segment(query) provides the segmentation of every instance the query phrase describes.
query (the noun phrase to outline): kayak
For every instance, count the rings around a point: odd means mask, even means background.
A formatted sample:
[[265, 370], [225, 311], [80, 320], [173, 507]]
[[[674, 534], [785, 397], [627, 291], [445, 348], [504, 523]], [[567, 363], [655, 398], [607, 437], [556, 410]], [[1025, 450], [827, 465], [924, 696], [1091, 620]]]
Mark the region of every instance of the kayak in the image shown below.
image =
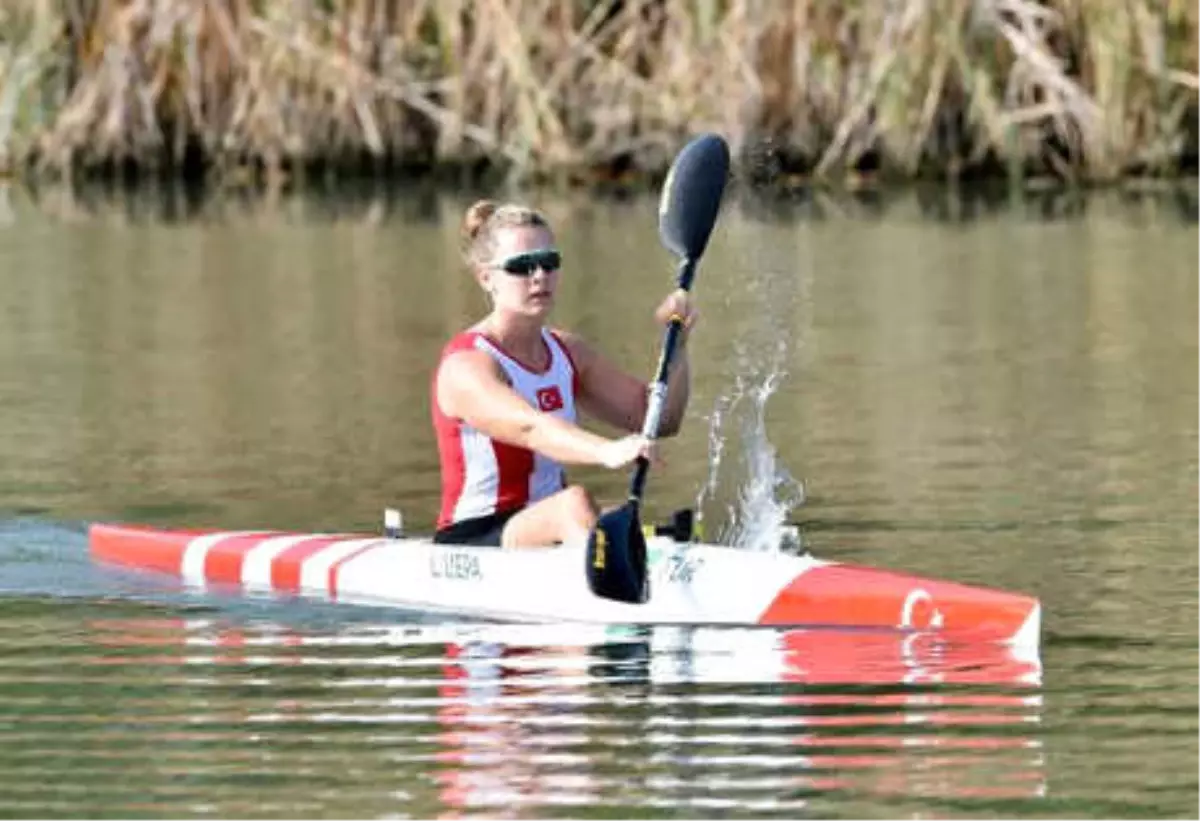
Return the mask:
[[[307, 596], [504, 621], [660, 625], [777, 626], [959, 635], [1015, 645], [1037, 645], [1040, 639], [1040, 603], [1029, 596], [816, 558], [787, 549], [747, 550], [696, 541], [684, 515], [667, 534], [654, 529], [643, 537], [641, 507], [650, 461], [639, 459], [624, 504], [600, 514], [590, 540], [550, 548], [512, 549], [436, 544], [428, 537], [407, 537], [385, 516], [384, 535], [164, 529], [128, 524], [92, 524], [89, 533], [90, 549], [96, 560], [174, 575], [186, 585], [204, 588], [231, 587], [274, 594]], [[729, 169], [729, 146], [718, 134], [704, 134], [690, 141], [677, 156], [664, 183], [658, 211], [660, 239], [678, 261], [677, 288], [689, 292], [717, 218]], [[654, 440], [664, 411], [670, 363], [679, 348], [684, 319], [677, 315], [669, 321], [644, 414], [642, 435]]]
[[585, 577], [585, 544], [567, 544], [552, 548], [510, 549], [436, 544], [422, 536], [300, 533], [273, 530], [241, 531], [162, 529], [133, 524], [95, 523], [89, 527], [89, 549], [95, 561], [170, 575], [191, 587], [288, 595], [510, 622], [574, 622], [603, 624], [773, 626], [942, 633], [950, 636], [1036, 647], [1040, 640], [1040, 601], [1027, 595], [816, 558], [805, 553], [741, 549], [654, 535], [647, 538], [650, 596], [645, 603], [624, 603], [592, 594]]

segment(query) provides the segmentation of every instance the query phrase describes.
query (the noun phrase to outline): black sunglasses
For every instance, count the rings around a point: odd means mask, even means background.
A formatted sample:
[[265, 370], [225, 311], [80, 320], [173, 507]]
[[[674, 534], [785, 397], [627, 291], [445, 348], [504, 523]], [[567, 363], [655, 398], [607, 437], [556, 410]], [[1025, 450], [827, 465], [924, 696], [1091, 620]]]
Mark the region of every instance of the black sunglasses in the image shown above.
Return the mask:
[[554, 249], [539, 249], [531, 251], [520, 253], [496, 262], [492, 266], [514, 276], [529, 276], [537, 269], [541, 269], [547, 272], [557, 272], [561, 265], [561, 255], [559, 251]]

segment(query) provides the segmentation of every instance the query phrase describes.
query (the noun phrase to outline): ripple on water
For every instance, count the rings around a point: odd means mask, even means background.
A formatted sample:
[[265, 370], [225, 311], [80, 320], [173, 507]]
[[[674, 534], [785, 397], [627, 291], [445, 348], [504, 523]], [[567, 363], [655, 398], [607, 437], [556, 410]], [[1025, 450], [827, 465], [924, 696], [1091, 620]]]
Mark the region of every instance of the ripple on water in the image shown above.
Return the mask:
[[848, 802], [871, 814], [889, 814], [894, 798], [949, 803], [957, 814], [978, 800], [982, 809], [1040, 799], [1046, 790], [1040, 660], [1002, 648], [946, 645], [928, 638], [797, 630], [489, 625], [281, 624], [174, 615], [96, 604], [72, 608], [79, 621], [56, 620], [59, 633], [8, 631], [0, 687], [8, 711], [0, 786], [10, 809], [32, 814], [213, 815], [558, 815], [601, 808], [616, 813], [779, 816], [835, 812]]

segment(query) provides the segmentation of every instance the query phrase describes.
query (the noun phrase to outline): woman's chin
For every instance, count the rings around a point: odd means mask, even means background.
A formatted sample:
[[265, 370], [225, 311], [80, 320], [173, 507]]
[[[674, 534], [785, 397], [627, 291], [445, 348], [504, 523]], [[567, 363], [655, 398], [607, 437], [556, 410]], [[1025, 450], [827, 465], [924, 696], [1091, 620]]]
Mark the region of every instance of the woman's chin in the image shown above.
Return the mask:
[[552, 298], [539, 298], [529, 300], [526, 304], [526, 313], [531, 316], [543, 317], [549, 314], [554, 306], [554, 302]]

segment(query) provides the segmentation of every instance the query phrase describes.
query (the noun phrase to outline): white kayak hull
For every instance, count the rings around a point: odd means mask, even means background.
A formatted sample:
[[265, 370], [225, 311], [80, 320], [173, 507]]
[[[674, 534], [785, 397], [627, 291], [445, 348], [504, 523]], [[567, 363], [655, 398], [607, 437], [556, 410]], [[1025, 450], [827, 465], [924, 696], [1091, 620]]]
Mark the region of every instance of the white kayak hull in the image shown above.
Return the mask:
[[779, 552], [751, 551], [704, 544], [680, 544], [664, 536], [649, 539], [650, 599], [646, 604], [628, 604], [597, 597], [587, 587], [583, 545], [518, 550], [433, 544], [428, 538], [396, 538], [276, 532], [163, 530], [129, 525], [94, 524], [89, 531], [90, 549], [96, 560], [170, 574], [193, 586], [245, 589], [508, 621], [568, 621], [612, 624], [767, 625], [941, 632], [985, 640], [1037, 646], [1040, 636], [1040, 603], [1028, 596]]

